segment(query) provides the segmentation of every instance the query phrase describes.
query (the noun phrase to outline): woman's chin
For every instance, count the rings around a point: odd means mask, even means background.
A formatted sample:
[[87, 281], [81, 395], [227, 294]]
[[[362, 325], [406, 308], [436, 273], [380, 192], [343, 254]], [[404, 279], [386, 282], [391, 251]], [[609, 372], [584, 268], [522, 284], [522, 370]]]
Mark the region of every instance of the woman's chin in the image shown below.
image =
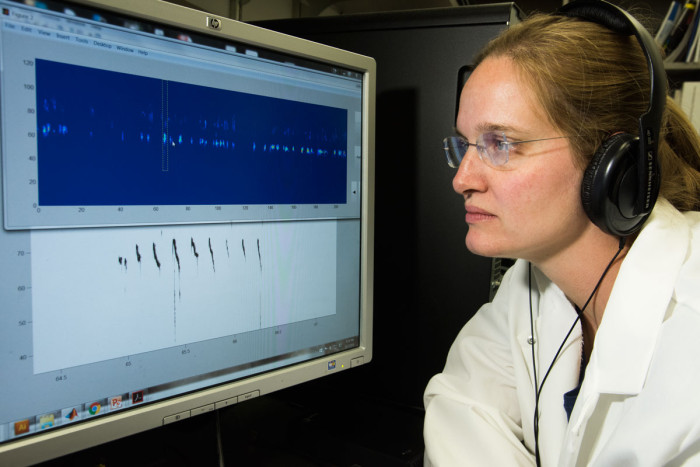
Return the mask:
[[500, 257], [504, 256], [502, 250], [491, 242], [485, 241], [483, 239], [479, 239], [477, 235], [470, 236], [468, 232], [465, 240], [465, 244], [468, 250], [475, 255], [491, 257]]

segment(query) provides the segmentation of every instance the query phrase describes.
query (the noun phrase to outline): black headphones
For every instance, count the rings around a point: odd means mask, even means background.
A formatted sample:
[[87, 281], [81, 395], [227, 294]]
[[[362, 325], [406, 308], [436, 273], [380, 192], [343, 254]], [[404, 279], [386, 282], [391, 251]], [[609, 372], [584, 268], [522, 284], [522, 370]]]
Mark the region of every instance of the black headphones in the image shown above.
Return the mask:
[[660, 178], [657, 154], [661, 122], [666, 100], [667, 84], [665, 71], [659, 47], [646, 29], [633, 17], [625, 11], [612, 4], [602, 0], [577, 0], [562, 7], [557, 11], [560, 15], [579, 18], [602, 25], [615, 32], [626, 35], [635, 35], [646, 57], [650, 75], [651, 93], [648, 110], [639, 119], [639, 135], [624, 133], [616, 134], [607, 139], [596, 152], [585, 171], [581, 188], [581, 196], [584, 209], [591, 221], [604, 231], [617, 236], [625, 237], [639, 230], [651, 212], [659, 193]]

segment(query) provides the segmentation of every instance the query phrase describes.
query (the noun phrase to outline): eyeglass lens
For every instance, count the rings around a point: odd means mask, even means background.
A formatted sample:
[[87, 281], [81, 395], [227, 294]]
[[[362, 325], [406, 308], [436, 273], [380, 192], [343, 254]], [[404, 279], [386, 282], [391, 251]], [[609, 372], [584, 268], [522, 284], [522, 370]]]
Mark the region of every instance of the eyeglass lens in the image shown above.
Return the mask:
[[465, 154], [469, 144], [462, 138], [458, 136], [452, 136], [444, 139], [443, 143], [448, 165], [452, 168], [458, 168]]
[[508, 142], [504, 134], [500, 134], [489, 132], [481, 135], [477, 138], [476, 143], [470, 143], [461, 136], [453, 136], [445, 138], [443, 142], [448, 165], [453, 168], [458, 168], [470, 145], [476, 146], [480, 159], [491, 166], [498, 166], [503, 165], [508, 161], [509, 151], [509, 147]]

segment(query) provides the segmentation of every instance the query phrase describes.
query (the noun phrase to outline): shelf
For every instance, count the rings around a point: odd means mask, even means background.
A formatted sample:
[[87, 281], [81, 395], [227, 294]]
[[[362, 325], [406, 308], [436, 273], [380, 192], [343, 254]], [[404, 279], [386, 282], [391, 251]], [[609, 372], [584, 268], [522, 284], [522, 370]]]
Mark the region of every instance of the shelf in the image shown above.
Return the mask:
[[665, 68], [668, 76], [671, 89], [679, 89], [684, 81], [700, 81], [700, 63], [671, 62], [673, 63], [665, 63]]
[[673, 62], [669, 63], [664, 63], [667, 72], [693, 72], [700, 71], [700, 63]]

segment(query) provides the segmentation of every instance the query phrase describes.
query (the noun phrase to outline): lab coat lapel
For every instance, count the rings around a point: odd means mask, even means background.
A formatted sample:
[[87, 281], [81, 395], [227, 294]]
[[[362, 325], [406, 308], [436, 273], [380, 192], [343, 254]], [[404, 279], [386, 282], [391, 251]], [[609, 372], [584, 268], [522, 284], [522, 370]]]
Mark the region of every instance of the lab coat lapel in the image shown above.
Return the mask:
[[[582, 387], [568, 426], [559, 465], [588, 465], [596, 456], [596, 439], [615, 428], [620, 414], [609, 402], [636, 395], [642, 390], [648, 371], [656, 342], [676, 280], [687, 251], [690, 232], [681, 214], [669, 207], [667, 200], [659, 199], [650, 221], [640, 234], [624, 260], [615, 283], [596, 337], [593, 350]], [[601, 417], [590, 417], [602, 402], [610, 406], [599, 410]], [[658, 250], [658, 245], [666, 245], [663, 250]], [[586, 444], [582, 450], [582, 441]]]
[[[672, 296], [677, 277], [686, 254], [689, 236], [689, 229], [681, 214], [671, 209], [656, 209], [652, 214], [652, 222], [640, 234], [622, 264], [596, 336], [591, 362], [596, 361], [593, 367], [599, 374], [597, 378], [599, 392], [613, 394], [637, 394], [643, 387], [661, 324]], [[669, 203], [663, 199], [658, 201], [662, 206]], [[666, 245], [659, 250], [658, 245]]]

